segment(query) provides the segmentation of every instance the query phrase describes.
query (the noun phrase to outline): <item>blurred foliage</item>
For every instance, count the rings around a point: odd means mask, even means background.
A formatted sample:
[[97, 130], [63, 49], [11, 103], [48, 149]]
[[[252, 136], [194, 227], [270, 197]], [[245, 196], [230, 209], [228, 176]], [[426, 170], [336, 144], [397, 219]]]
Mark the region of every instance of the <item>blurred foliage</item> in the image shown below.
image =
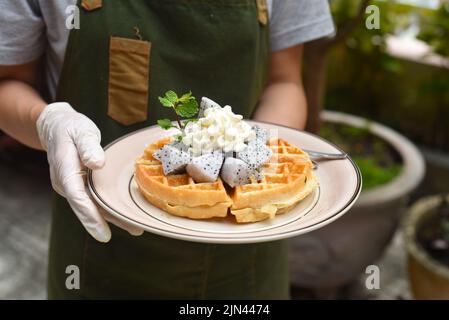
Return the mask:
[[387, 168], [383, 167], [377, 163], [375, 158], [369, 157], [354, 156], [353, 159], [359, 167], [363, 177], [363, 190], [368, 190], [373, 188], [387, 183], [393, 180], [401, 171], [403, 165], [395, 164]]
[[[333, 48], [329, 58], [327, 77], [326, 108], [357, 114], [386, 124], [401, 132], [417, 143], [444, 150], [449, 150], [449, 73], [446, 69], [397, 58], [386, 54], [386, 42], [389, 35], [402, 33], [412, 25], [419, 26], [425, 22], [428, 27], [434, 23], [449, 32], [449, 27], [444, 27], [449, 21], [447, 14], [443, 16], [441, 10], [435, 11], [389, 1], [371, 1], [371, 3], [379, 6], [381, 22], [379, 30], [368, 30], [362, 22], [348, 37], [344, 43]], [[333, 0], [331, 6], [337, 26], [343, 24], [346, 19], [353, 17], [361, 0]], [[430, 27], [422, 28], [420, 37], [424, 39], [423, 33], [429, 34]], [[449, 47], [448, 37], [442, 37], [439, 41]], [[432, 38], [427, 36], [428, 42]]]
[[[371, 53], [374, 51], [382, 51], [385, 47], [385, 35], [393, 33], [396, 29], [400, 29], [408, 26], [408, 15], [402, 13], [407, 13], [407, 9], [403, 6], [397, 5], [396, 0], [388, 1], [370, 1], [369, 5], [375, 5], [379, 8], [380, 16], [380, 28], [369, 30], [365, 27], [364, 19], [358, 25], [350, 35], [346, 41], [346, 46], [352, 49], [356, 49], [364, 53]], [[337, 29], [341, 29], [350, 20], [356, 17], [363, 0], [331, 0], [330, 3], [333, 16]], [[392, 8], [395, 8], [396, 14], [392, 14]], [[364, 12], [363, 18], [368, 16]]]
[[438, 10], [432, 11], [422, 16], [422, 20], [420, 33], [418, 35], [418, 39], [422, 40], [429, 44], [433, 49], [435, 53], [448, 57], [449, 57], [449, 44], [448, 40], [449, 36], [449, 1], [443, 1], [440, 6]]
[[369, 130], [370, 123], [368, 121], [365, 126], [361, 128], [345, 125], [326, 123], [322, 124], [320, 135], [336, 144], [346, 152], [350, 154], [353, 159], [360, 169], [363, 179], [363, 190], [368, 190], [387, 183], [394, 179], [402, 171], [402, 161], [398, 153], [387, 143], [383, 140], [371, 134]]

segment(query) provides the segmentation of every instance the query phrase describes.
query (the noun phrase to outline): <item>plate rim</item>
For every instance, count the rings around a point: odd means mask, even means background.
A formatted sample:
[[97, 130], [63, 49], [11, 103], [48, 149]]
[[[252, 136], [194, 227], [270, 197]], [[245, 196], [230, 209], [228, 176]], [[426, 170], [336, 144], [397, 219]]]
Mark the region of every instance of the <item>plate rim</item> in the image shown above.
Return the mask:
[[[319, 184], [316, 189], [312, 192], [318, 192], [315, 196], [317, 198], [314, 202], [312, 206], [303, 214], [296, 218], [279, 225], [265, 228], [264, 229], [241, 232], [238, 233], [252, 233], [261, 231], [265, 230], [269, 230], [285, 226], [298, 220], [306, 216], [315, 208], [318, 203], [321, 196], [321, 190]], [[178, 228], [191, 231], [198, 232], [202, 232], [201, 230], [197, 230], [165, 221], [147, 212], [138, 204], [131, 191], [131, 185], [133, 180], [135, 180], [134, 176], [132, 176], [128, 185], [128, 191], [134, 204], [139, 208], [141, 212], [149, 216], [158, 221], [172, 226]], [[226, 233], [222, 232], [216, 234], [224, 234], [231, 235], [235, 233]], [[305, 197], [311, 196], [310, 194]], [[179, 217], [185, 219], [185, 217]], [[159, 210], [163, 210], [158, 208]], [[166, 213], [169, 214], [171, 213]]]
[[[191, 235], [182, 233], [166, 231], [157, 227], [147, 225], [130, 218], [111, 207], [102, 199], [95, 188], [93, 181], [93, 170], [88, 169], [87, 176], [88, 187], [92, 196], [101, 207], [114, 216], [136, 227], [141, 228], [151, 233], [166, 237], [187, 241], [205, 243], [230, 244], [240, 244], [264, 242], [286, 239], [292, 237], [307, 233], [311, 231], [316, 230], [334, 221], [343, 215], [351, 208], [358, 198], [362, 190], [362, 176], [359, 168], [350, 156], [345, 159], [349, 160], [356, 173], [357, 179], [357, 185], [351, 199], [340, 209], [324, 220], [313, 224], [309, 226], [274, 234], [269, 236], [256, 236], [240, 237], [236, 236], [231, 238], [216, 236], [213, 237], [209, 236]], [[316, 138], [332, 146], [343, 153], [342, 149], [333, 143], [313, 133], [286, 126], [263, 121], [257, 121], [249, 119], [243, 121], [255, 123], [262, 123], [274, 126], [282, 127], [296, 131]], [[103, 149], [106, 150], [118, 142], [142, 131], [149, 130], [159, 125], [152, 125], [128, 133], [114, 140], [106, 145]]]

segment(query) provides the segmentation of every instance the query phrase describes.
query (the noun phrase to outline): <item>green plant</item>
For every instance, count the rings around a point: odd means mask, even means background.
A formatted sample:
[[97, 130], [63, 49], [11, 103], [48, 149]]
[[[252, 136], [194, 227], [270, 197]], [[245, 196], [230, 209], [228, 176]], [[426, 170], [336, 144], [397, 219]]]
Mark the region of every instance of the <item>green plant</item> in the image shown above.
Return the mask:
[[449, 44], [447, 40], [449, 36], [449, 1], [441, 1], [440, 6], [437, 10], [431, 11], [427, 14], [421, 16], [421, 24], [420, 33], [418, 34], [418, 38], [424, 41], [432, 47], [434, 52], [444, 56], [449, 57]]
[[[385, 41], [392, 34], [399, 34], [411, 25], [415, 31], [418, 27], [422, 29], [419, 38], [426, 41], [432, 40], [422, 36], [424, 28], [440, 28], [449, 21], [446, 13], [442, 14], [442, 6], [438, 11], [388, 1], [388, 7], [381, 7], [381, 30], [367, 30], [361, 25], [355, 29], [344, 42], [333, 48], [329, 58], [327, 74], [326, 108], [332, 109], [367, 117], [387, 125], [404, 134], [418, 144], [447, 151], [449, 147], [449, 75], [447, 69], [417, 61], [411, 61], [391, 56], [386, 51]], [[449, 47], [445, 37], [438, 38], [438, 33], [434, 31], [436, 41]]]
[[[198, 103], [193, 95], [192, 97], [192, 92], [185, 93], [180, 98], [174, 91], [170, 90], [171, 91], [167, 91], [163, 97], [158, 97], [161, 104], [165, 107], [173, 109], [176, 115], [176, 119], [178, 127], [178, 129], [183, 130], [186, 124], [190, 121], [196, 121], [197, 119], [192, 117], [197, 116], [199, 109]], [[173, 126], [172, 121], [166, 118], [164, 119], [160, 119], [157, 121], [158, 125], [164, 129], [169, 129], [177, 126]], [[181, 122], [181, 118], [187, 118], [182, 121]]]
[[345, 40], [348, 36], [363, 20], [366, 8], [370, 0], [335, 0], [330, 1], [334, 17], [337, 27], [337, 32], [335, 36], [331, 38], [323, 38], [310, 42], [305, 45], [304, 56], [306, 61], [304, 71], [304, 88], [308, 103], [308, 109], [307, 130], [313, 132], [319, 132], [321, 124], [320, 115], [324, 100], [326, 72], [326, 62], [329, 52], [337, 45]]
[[402, 171], [402, 165], [400, 157], [390, 145], [383, 140], [371, 134], [369, 130], [370, 122], [366, 122], [365, 126], [359, 128], [347, 125], [326, 123], [321, 127], [320, 134], [325, 138], [333, 142], [339, 146], [345, 151], [349, 153], [360, 169], [363, 179], [363, 190], [368, 190], [387, 183], [394, 179]]
[[[331, 8], [337, 31], [335, 37], [316, 40], [306, 44], [304, 54], [306, 61], [304, 71], [304, 83], [305, 91], [308, 102], [308, 116], [307, 130], [318, 133], [320, 126], [319, 116], [324, 104], [326, 88], [326, 64], [329, 54], [338, 50], [352, 50], [359, 53], [358, 61], [363, 60], [364, 66], [373, 65], [373, 69], [386, 70], [393, 72], [400, 72], [400, 66], [396, 59], [383, 55], [386, 45], [386, 36], [406, 28], [410, 22], [412, 8], [408, 6], [397, 4], [396, 0], [383, 1], [369, 0], [330, 0]], [[372, 3], [380, 9], [380, 29], [367, 29], [364, 22], [366, 16], [366, 8]], [[368, 74], [364, 76], [371, 76], [373, 81], [381, 81], [382, 75], [375, 76]], [[358, 74], [351, 81], [356, 87], [359, 82]], [[362, 89], [369, 95], [369, 86]], [[370, 55], [370, 59], [366, 59], [366, 55]]]
[[401, 172], [402, 166], [398, 164], [394, 164], [387, 168], [383, 167], [374, 157], [370, 157], [354, 156], [353, 159], [359, 167], [362, 174], [363, 180], [363, 189], [368, 190], [373, 188], [377, 186], [383, 185], [389, 182], [395, 178]]

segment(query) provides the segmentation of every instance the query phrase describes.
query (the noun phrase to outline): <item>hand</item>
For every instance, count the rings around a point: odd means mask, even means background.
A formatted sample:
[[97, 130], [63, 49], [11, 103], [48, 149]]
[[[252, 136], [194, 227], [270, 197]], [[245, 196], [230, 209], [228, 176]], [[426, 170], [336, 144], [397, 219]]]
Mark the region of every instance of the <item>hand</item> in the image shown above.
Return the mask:
[[100, 144], [101, 134], [96, 125], [88, 118], [82, 114], [77, 112], [67, 103], [51, 103], [44, 108], [36, 123], [40, 141], [43, 147], [47, 152], [47, 156], [50, 168], [50, 176], [53, 188], [57, 193], [66, 198], [71, 207], [88, 232], [97, 240], [101, 242], [108, 242], [111, 237], [111, 232], [106, 220], [136, 236], [143, 233], [142, 229], [127, 224], [110, 215], [95, 204], [90, 195], [86, 185], [86, 167], [93, 170], [103, 168], [105, 161], [105, 154]]

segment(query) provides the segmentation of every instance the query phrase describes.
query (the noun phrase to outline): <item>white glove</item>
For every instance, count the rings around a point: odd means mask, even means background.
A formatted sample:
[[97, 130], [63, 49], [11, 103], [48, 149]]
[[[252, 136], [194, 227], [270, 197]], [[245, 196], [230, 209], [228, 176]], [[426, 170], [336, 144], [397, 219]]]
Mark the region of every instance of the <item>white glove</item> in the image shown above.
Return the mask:
[[96, 125], [88, 118], [82, 114], [77, 112], [67, 103], [58, 102], [50, 104], [44, 108], [36, 123], [40, 141], [47, 154], [50, 170], [50, 177], [54, 190], [66, 199], [77, 216], [88, 232], [97, 240], [101, 242], [108, 242], [111, 237], [111, 232], [106, 220], [127, 231], [133, 235], [141, 235], [143, 230], [125, 223], [110, 215], [104, 210], [96, 205], [92, 199], [86, 185], [86, 167], [94, 170], [102, 168], [105, 162], [105, 154], [100, 144], [101, 134]]

